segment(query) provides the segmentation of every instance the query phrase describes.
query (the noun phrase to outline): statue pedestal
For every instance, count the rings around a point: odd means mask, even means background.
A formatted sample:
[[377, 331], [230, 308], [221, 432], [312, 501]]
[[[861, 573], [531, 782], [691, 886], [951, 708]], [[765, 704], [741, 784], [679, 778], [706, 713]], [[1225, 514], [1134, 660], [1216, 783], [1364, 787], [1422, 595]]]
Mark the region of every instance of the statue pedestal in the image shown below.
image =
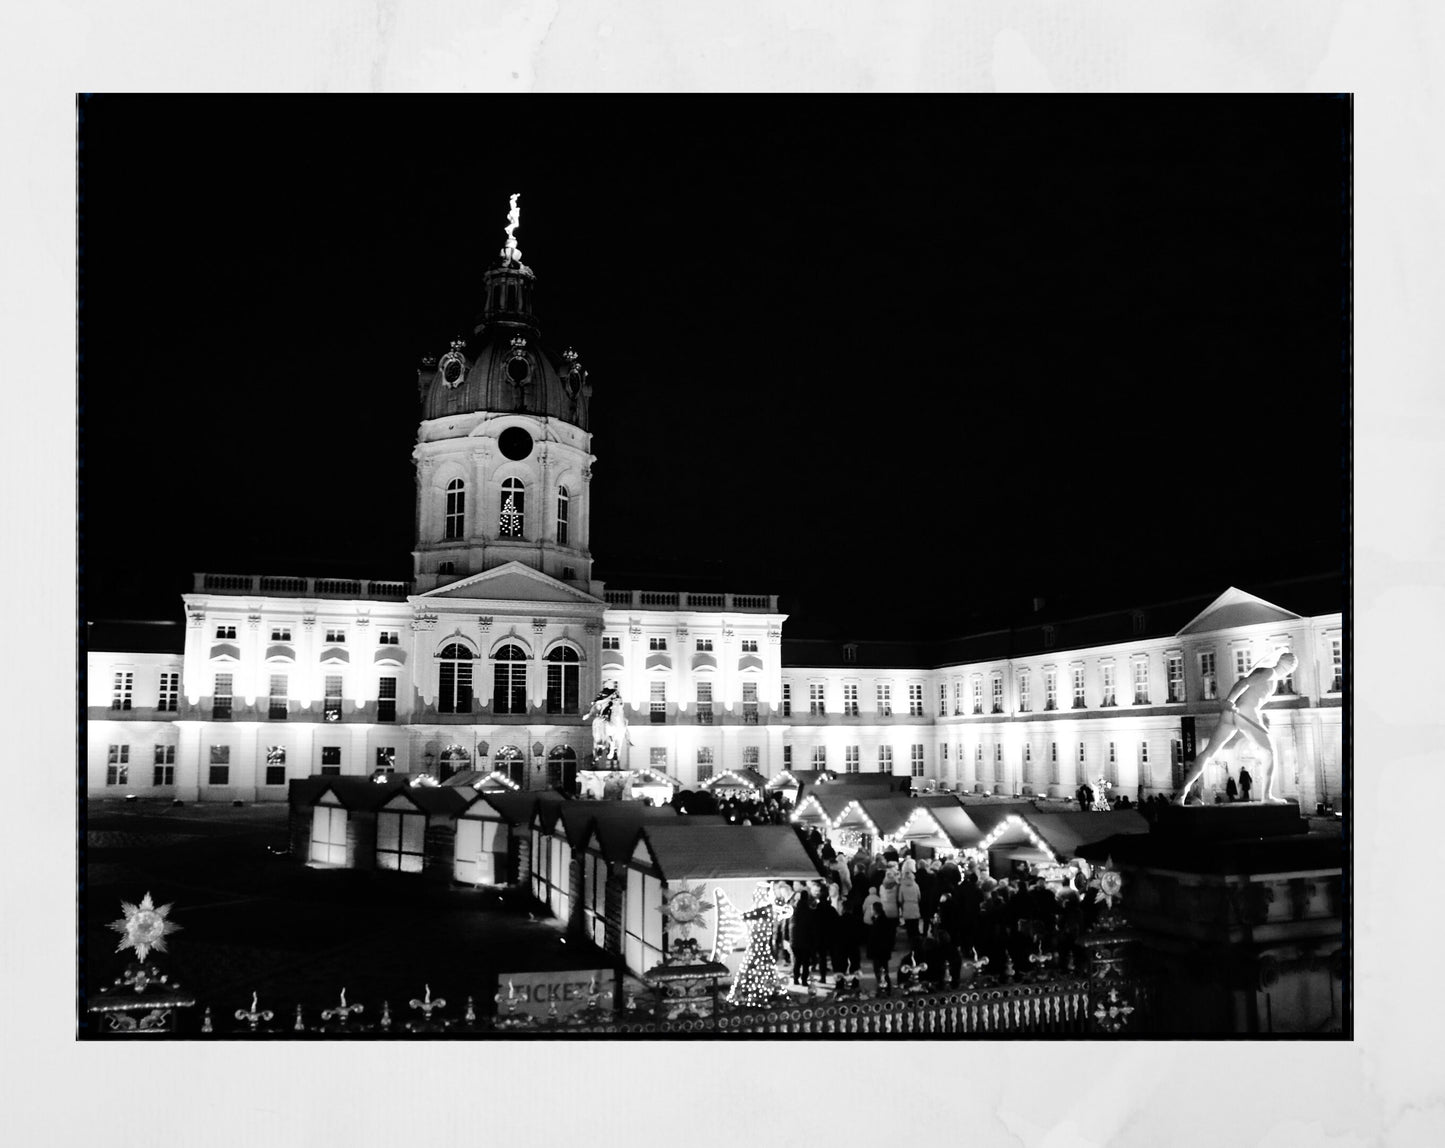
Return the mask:
[[1168, 805], [1159, 809], [1154, 832], [1174, 838], [1201, 841], [1213, 841], [1245, 838], [1289, 836], [1308, 832], [1308, 822], [1302, 817], [1297, 802], [1291, 801], [1284, 804], [1271, 804], [1260, 802], [1240, 802], [1215, 805]]

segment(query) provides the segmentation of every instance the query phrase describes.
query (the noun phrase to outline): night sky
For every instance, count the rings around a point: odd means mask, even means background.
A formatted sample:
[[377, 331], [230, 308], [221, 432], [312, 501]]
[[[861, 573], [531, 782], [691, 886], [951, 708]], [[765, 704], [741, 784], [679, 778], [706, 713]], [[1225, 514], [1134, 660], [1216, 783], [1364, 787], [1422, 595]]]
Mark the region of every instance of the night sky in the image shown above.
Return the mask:
[[1028, 599], [1119, 606], [1338, 570], [1348, 551], [1343, 518], [1349, 389], [1349, 103], [1331, 98], [160, 98], [98, 98], [81, 102], [80, 403], [83, 609], [90, 618], [179, 618], [192, 571], [410, 577], [418, 359], [441, 354], [479, 311], [481, 275], [503, 244], [508, 194], [521, 191], [520, 250], [538, 278], [537, 310], [547, 346], [577, 348], [592, 380], [594, 574], [616, 588], [685, 587], [783, 593], [790, 634], [951, 632], [1026, 610]]

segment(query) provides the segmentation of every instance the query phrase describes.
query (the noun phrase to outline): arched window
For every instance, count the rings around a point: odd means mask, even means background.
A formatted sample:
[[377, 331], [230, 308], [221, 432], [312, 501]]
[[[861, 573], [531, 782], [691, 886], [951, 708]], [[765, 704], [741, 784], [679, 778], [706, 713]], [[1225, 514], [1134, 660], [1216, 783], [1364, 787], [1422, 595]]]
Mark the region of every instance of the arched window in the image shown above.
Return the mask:
[[469, 713], [472, 708], [472, 652], [461, 644], [453, 643], [444, 648], [440, 656], [440, 677], [437, 708], [439, 713]]
[[461, 539], [464, 535], [465, 499], [465, 483], [459, 479], [453, 479], [446, 487], [444, 539]]
[[557, 746], [550, 751], [547, 761], [547, 783], [549, 787], [562, 790], [566, 792], [575, 787], [577, 759], [575, 751], [570, 746]]
[[495, 656], [493, 712], [501, 714], [525, 714], [527, 710], [526, 686], [527, 668], [527, 655], [520, 646], [509, 644], [502, 647]]
[[525, 787], [525, 760], [519, 748], [515, 746], [510, 745], [499, 748], [494, 759], [494, 768], [504, 772], [518, 787]]
[[560, 646], [547, 655], [547, 684], [546, 707], [548, 713], [579, 713], [579, 654], [569, 646]]
[[514, 478], [507, 478], [502, 484], [501, 490], [502, 500], [499, 522], [499, 535], [505, 538], [522, 538], [524, 531], [525, 499], [525, 487], [521, 480]]
[[558, 491], [557, 510], [557, 545], [565, 546], [568, 542], [569, 491], [565, 486], [561, 486]]
[[449, 744], [441, 753], [438, 768], [438, 780], [445, 780], [454, 774], [466, 771], [471, 768], [470, 754], [466, 748], [457, 744]]

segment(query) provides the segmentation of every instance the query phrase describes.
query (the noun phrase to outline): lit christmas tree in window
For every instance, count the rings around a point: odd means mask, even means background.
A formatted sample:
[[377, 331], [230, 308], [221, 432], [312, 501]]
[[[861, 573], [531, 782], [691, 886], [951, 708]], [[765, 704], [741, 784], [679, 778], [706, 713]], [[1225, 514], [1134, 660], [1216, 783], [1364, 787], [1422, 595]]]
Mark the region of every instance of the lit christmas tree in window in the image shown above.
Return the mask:
[[503, 537], [520, 537], [522, 533], [522, 517], [516, 507], [513, 494], [508, 492], [500, 514], [500, 532]]

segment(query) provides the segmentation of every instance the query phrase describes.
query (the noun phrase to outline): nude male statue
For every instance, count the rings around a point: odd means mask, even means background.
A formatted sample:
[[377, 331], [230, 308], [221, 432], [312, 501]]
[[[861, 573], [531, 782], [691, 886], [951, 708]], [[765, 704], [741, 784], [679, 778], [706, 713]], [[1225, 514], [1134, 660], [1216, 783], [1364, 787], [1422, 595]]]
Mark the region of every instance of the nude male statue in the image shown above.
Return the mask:
[[1272, 665], [1262, 664], [1237, 681], [1223, 702], [1220, 720], [1207, 745], [1196, 757], [1192, 768], [1176, 798], [1178, 804], [1184, 804], [1190, 789], [1200, 778], [1208, 762], [1238, 736], [1246, 738], [1264, 752], [1264, 778], [1260, 798], [1267, 803], [1282, 804], [1286, 801], [1276, 792], [1276, 772], [1277, 758], [1267, 720], [1262, 711], [1265, 704], [1276, 691], [1278, 682], [1289, 676], [1299, 664], [1293, 652], [1283, 651]]

